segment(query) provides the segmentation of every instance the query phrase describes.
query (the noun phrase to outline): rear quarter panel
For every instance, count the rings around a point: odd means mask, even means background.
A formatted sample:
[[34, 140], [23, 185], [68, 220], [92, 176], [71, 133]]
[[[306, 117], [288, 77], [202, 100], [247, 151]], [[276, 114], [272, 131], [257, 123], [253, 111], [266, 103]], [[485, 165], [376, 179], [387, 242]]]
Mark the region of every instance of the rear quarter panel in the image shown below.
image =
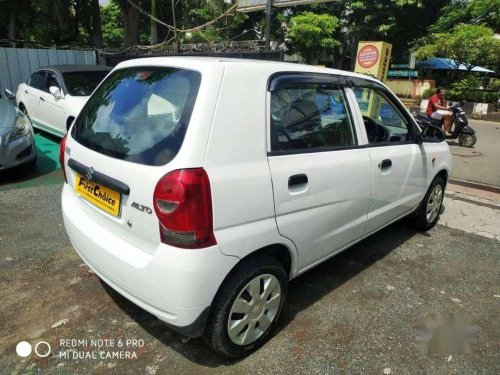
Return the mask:
[[242, 258], [259, 249], [272, 244], [281, 244], [287, 247], [292, 258], [292, 274], [294, 273], [297, 257], [295, 247], [291, 241], [281, 236], [278, 232], [275, 219], [274, 202], [270, 170], [267, 160], [266, 133], [266, 104], [267, 82], [270, 75], [264, 64], [256, 64], [250, 71], [242, 73], [236, 64], [227, 64], [225, 70], [218, 101], [209, 138], [205, 162], [205, 166], [211, 182], [215, 236], [222, 252], [226, 254]]

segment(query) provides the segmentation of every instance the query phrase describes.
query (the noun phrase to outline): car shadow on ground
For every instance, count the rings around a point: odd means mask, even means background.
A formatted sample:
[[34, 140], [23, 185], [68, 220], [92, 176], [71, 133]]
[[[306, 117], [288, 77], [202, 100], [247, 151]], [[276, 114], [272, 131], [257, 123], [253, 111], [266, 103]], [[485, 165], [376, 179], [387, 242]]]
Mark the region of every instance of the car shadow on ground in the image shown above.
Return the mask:
[[[321, 264], [290, 282], [287, 304], [278, 324], [275, 328], [272, 336], [277, 334], [288, 326], [297, 314], [306, 309], [340, 286], [389, 254], [399, 246], [418, 234], [406, 221], [402, 220], [382, 230]], [[233, 364], [239, 361], [220, 358], [210, 351], [201, 339], [187, 339], [164, 325], [154, 316], [148, 313], [124, 298], [103, 282], [104, 288], [117, 305], [146, 331], [164, 344], [181, 354], [188, 360], [203, 366], [215, 367]]]
[[33, 185], [40, 184], [41, 181], [34, 181], [47, 175], [59, 168], [59, 163], [57, 162], [58, 154], [58, 146], [60, 142], [60, 138], [54, 136], [47, 133], [43, 133], [36, 131], [35, 140], [37, 158], [35, 166], [27, 164], [1, 171], [0, 172], [0, 188], [6, 185], [12, 184], [23, 183], [30, 185], [31, 181]]

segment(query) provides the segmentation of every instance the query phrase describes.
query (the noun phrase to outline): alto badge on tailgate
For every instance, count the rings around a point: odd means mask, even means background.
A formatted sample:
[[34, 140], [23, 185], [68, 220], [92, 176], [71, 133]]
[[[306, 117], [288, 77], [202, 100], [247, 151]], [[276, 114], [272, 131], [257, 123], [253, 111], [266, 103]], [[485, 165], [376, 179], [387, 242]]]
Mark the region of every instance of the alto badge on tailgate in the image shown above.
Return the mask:
[[138, 204], [137, 202], [134, 202], [130, 205], [134, 208], [142, 212], [145, 212], [149, 214], [152, 214], [152, 209], [146, 206]]

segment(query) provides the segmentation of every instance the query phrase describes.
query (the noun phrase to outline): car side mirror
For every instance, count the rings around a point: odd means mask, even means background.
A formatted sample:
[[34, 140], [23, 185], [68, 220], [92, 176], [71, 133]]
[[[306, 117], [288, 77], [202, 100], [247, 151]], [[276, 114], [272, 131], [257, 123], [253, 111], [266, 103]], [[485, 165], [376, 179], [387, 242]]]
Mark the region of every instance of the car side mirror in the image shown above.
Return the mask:
[[435, 126], [427, 126], [422, 129], [422, 131], [418, 137], [419, 143], [439, 143], [445, 140], [446, 138], [444, 131], [440, 128]]
[[55, 86], [51, 86], [49, 89], [50, 93], [54, 96], [55, 99], [62, 99], [64, 97], [60, 89], [61, 88], [59, 88]]
[[15, 98], [15, 96], [10, 90], [6, 89], [4, 91], [8, 99], [12, 99], [11, 100]]

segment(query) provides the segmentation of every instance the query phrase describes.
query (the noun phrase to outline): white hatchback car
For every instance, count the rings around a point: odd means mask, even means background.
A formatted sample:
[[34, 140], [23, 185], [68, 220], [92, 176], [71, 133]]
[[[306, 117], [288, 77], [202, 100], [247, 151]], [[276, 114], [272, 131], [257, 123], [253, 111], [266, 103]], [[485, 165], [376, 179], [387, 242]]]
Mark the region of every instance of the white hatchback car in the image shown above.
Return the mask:
[[411, 215], [419, 229], [427, 230], [437, 222], [451, 163], [450, 151], [441, 130], [430, 126], [421, 131], [400, 101], [378, 80], [347, 72], [294, 64], [210, 58], [161, 58], [137, 59], [119, 64], [94, 92], [62, 142], [60, 155], [66, 179], [61, 198], [65, 227], [75, 249], [94, 272], [119, 293], [188, 337], [203, 336], [215, 352], [230, 357], [244, 356], [265, 342], [285, 303], [288, 281], [400, 218]]
[[75, 65], [69, 64], [42, 68], [34, 72], [26, 82], [19, 85], [16, 94], [16, 100], [19, 108], [25, 115], [29, 117], [34, 127], [60, 137], [64, 135], [88, 99], [90, 95], [112, 68], [98, 65]]

